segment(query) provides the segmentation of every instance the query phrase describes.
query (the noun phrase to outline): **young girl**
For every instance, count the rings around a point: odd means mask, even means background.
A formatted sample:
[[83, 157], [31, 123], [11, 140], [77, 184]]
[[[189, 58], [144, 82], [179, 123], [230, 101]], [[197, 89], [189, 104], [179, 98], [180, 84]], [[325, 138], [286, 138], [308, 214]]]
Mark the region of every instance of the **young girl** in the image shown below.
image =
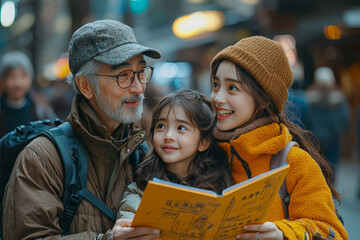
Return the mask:
[[180, 90], [162, 98], [157, 104], [153, 110], [151, 127], [150, 128], [150, 137], [153, 147], [151, 152], [138, 168], [136, 174], [136, 182], [129, 185], [127, 190], [124, 194], [118, 214], [118, 218], [128, 219], [132, 219], [140, 203], [142, 195], [148, 181], [153, 179], [154, 177], [173, 182], [195, 187], [211, 190], [220, 193], [233, 183], [226, 154], [221, 148], [213, 137], [213, 131], [216, 124], [215, 112], [210, 102], [201, 94], [192, 90]]
[[294, 147], [289, 151], [288, 160], [290, 170], [286, 178], [287, 191], [290, 195], [289, 214], [289, 219], [285, 219], [284, 210], [279, 195], [276, 197], [268, 216], [268, 221], [263, 224], [254, 224], [243, 227], [248, 232], [237, 235], [237, 239], [280, 239], [317, 239], [321, 236], [325, 239], [348, 239], [347, 232], [335, 214], [332, 196], [340, 202], [340, 195], [331, 184], [331, 170], [326, 161], [318, 152], [317, 148], [313, 145], [308, 134], [287, 119], [283, 111], [283, 107], [288, 97], [288, 90], [292, 83], [293, 74], [281, 45], [274, 41], [266, 38], [257, 36], [243, 39], [237, 43], [222, 50], [214, 57], [211, 63], [212, 79], [212, 88], [211, 101], [216, 111], [218, 120], [214, 134], [221, 146], [228, 154], [228, 158], [231, 165], [233, 179], [238, 183], [270, 170], [270, 158], [285, 147], [288, 142], [292, 140], [297, 142], [300, 147]]

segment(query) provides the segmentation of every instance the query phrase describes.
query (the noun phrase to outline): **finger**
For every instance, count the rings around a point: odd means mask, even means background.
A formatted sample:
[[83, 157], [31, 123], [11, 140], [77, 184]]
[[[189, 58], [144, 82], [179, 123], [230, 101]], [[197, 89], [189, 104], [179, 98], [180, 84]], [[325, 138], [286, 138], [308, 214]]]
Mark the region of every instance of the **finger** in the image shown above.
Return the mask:
[[133, 238], [128, 238], [126, 239], [133, 240], [155, 240], [159, 239], [160, 240], [159, 237], [159, 235], [157, 234], [153, 235], [146, 235]]
[[131, 238], [144, 236], [149, 235], [156, 235], [160, 233], [160, 231], [156, 229], [145, 227], [125, 227], [115, 226], [113, 229], [113, 235], [116, 237]]
[[116, 240], [162, 240], [159, 238], [159, 234], [155, 234], [151, 235], [146, 235], [133, 237], [127, 238], [129, 237], [113, 236], [113, 238], [111, 239]]
[[120, 219], [116, 220], [116, 221], [115, 225], [123, 227], [130, 227], [132, 222], [132, 219]]
[[247, 225], [242, 228], [247, 231], [251, 231], [266, 232], [274, 230], [276, 228], [277, 228], [275, 224], [271, 222], [266, 222], [263, 224], [257, 224]]
[[253, 240], [257, 240], [258, 238], [258, 236], [256, 232], [252, 233], [244, 233], [236, 235], [236, 239], [242, 239]]

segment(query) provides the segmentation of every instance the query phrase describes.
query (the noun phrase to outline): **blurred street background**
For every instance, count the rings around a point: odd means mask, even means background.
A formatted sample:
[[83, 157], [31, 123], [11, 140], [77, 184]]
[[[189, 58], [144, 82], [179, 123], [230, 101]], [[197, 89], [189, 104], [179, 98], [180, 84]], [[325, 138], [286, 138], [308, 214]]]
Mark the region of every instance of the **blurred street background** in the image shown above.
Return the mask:
[[355, 192], [358, 187], [360, 166], [357, 164], [350, 163], [343, 161], [345, 162], [341, 162], [338, 168], [338, 183], [337, 188], [343, 195], [343, 199], [341, 205], [338, 209], [344, 220], [345, 227], [348, 232], [350, 240], [354, 240], [359, 239], [360, 230], [359, 226], [360, 218], [360, 198], [355, 196]]
[[[119, 20], [132, 27], [139, 42], [160, 51], [163, 57], [158, 61], [147, 59], [149, 64], [155, 67], [153, 77], [146, 90], [143, 120], [146, 128], [155, 97], [180, 88], [193, 88], [210, 95], [210, 78], [209, 63], [216, 53], [225, 47], [249, 36], [262, 35], [280, 42], [286, 51], [294, 74], [294, 82], [290, 90], [290, 96], [287, 108], [290, 117], [294, 122], [311, 131], [319, 138], [321, 149], [333, 165], [336, 173], [336, 185], [339, 192], [343, 194], [343, 201], [339, 209], [345, 220], [345, 226], [349, 233], [349, 239], [360, 239], [360, 154], [359, 150], [360, 120], [360, 0], [355, 0], [1, 0], [0, 24], [0, 57], [9, 51], [18, 50], [24, 52], [31, 60], [34, 66], [35, 74], [32, 91], [37, 101], [52, 108], [59, 118], [65, 119], [70, 109], [73, 91], [65, 82], [70, 73], [68, 68], [67, 49], [72, 33], [85, 23], [104, 18]], [[3, 90], [0, 83], [0, 95]]]

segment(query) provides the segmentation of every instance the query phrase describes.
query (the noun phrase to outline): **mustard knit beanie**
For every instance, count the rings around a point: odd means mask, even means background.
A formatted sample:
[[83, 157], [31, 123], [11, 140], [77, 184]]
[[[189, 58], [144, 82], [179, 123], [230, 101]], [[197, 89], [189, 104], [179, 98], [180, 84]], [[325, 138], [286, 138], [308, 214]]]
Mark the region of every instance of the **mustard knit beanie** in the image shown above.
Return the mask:
[[281, 45], [277, 42], [261, 36], [253, 36], [255, 37], [244, 38], [235, 44], [228, 47], [219, 52], [212, 60], [210, 66], [213, 73], [216, 63], [222, 60], [228, 60], [238, 65], [250, 74], [270, 97], [275, 104], [279, 112], [281, 112], [288, 97], [288, 90], [292, 83], [293, 79], [293, 73], [291, 69], [286, 55]]

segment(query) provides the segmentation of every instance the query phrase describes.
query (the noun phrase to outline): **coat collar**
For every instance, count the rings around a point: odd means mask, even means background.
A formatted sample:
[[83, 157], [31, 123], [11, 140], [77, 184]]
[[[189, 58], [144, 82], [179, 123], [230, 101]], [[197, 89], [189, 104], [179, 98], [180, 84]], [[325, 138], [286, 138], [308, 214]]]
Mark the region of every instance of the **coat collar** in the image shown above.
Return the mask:
[[279, 117], [275, 115], [264, 118], [261, 118], [256, 120], [249, 124], [243, 127], [241, 127], [228, 131], [222, 131], [216, 128], [215, 128], [214, 132], [214, 136], [217, 140], [222, 141], [231, 141], [237, 138], [241, 135], [243, 134], [251, 131], [262, 126], [272, 123], [279, 123]]
[[230, 150], [230, 146], [234, 146], [237, 152], [245, 159], [255, 159], [264, 154], [271, 155], [275, 154], [279, 151], [284, 148], [289, 141], [291, 141], [292, 137], [289, 131], [285, 125], [276, 123], [272, 123], [267, 125], [259, 127], [253, 130], [248, 132], [241, 135], [237, 138], [233, 140], [228, 142], [224, 142], [220, 143], [221, 146]]

